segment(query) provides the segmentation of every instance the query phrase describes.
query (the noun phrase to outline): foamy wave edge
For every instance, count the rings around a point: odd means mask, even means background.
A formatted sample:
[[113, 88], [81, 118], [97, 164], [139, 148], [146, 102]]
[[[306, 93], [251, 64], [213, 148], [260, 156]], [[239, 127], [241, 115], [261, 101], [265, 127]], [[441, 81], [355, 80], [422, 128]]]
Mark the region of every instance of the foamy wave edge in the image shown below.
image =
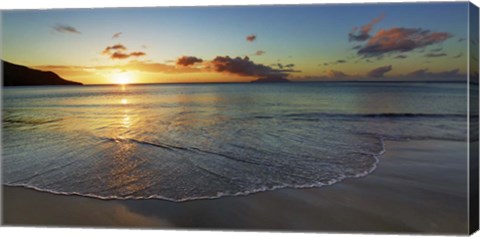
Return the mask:
[[375, 160], [370, 170], [351, 176], [342, 176], [335, 180], [325, 183], [317, 182], [319, 183], [300, 185], [288, 185], [288, 184], [269, 187], [264, 187], [247, 191], [234, 193], [222, 192], [217, 193], [215, 196], [205, 196], [191, 197], [180, 199], [174, 199], [158, 195], [151, 195], [146, 197], [130, 196], [121, 197], [117, 196], [101, 196], [93, 194], [87, 194], [75, 192], [63, 192], [40, 188], [26, 184], [14, 184], [4, 183], [3, 185], [10, 187], [19, 187], [31, 189], [38, 191], [57, 195], [70, 196], [76, 196], [99, 199], [102, 200], [153, 200], [151, 199], [163, 200], [178, 203], [199, 200], [208, 200], [217, 199], [223, 197], [229, 197], [246, 196], [252, 194], [268, 191], [272, 191], [280, 189], [291, 188], [295, 189], [316, 188], [333, 185], [349, 178], [359, 178], [367, 176], [375, 170], [379, 162], [380, 162], [379, 157], [383, 155], [386, 151], [384, 138], [379, 138], [382, 148], [378, 154], [370, 154]]

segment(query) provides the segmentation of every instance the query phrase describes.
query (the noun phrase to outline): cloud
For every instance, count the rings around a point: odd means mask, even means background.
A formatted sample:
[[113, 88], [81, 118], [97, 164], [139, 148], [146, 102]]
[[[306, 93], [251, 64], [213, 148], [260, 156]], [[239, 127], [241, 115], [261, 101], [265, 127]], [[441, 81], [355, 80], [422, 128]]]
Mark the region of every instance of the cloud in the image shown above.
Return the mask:
[[286, 64], [286, 65], [279, 63], [275, 64], [271, 64], [271, 66], [275, 66], [281, 69], [285, 69], [288, 68], [290, 69], [294, 67], [296, 65], [294, 64]]
[[187, 73], [198, 72], [204, 69], [200, 68], [192, 67], [176, 67], [175, 65], [167, 64], [152, 62], [148, 62], [133, 60], [128, 63], [122, 66], [121, 65], [121, 69], [128, 70], [134, 70], [147, 72], [158, 73]]
[[111, 59], [124, 59], [132, 57], [139, 57], [144, 56], [147, 54], [143, 52], [139, 52], [125, 53], [117, 51], [117, 52], [112, 53], [110, 56]]
[[72, 70], [78, 69], [82, 69], [86, 68], [81, 66], [63, 65], [42, 65], [38, 66], [34, 66], [34, 68], [45, 70]]
[[443, 50], [443, 48], [441, 47], [438, 48], [432, 49], [431, 48], [430, 52], [439, 52]]
[[341, 59], [331, 62], [327, 62], [323, 63], [324, 66], [333, 65], [347, 63], [347, 60]]
[[333, 80], [337, 81], [338, 80], [354, 80], [359, 78], [355, 75], [351, 75], [341, 71], [329, 69], [328, 69], [324, 71], [324, 74], [320, 75], [299, 76], [294, 76], [290, 77], [293, 79], [302, 80], [320, 81], [325, 80], [329, 81]]
[[249, 34], [251, 35], [247, 35], [246, 38], [247, 41], [252, 42], [256, 40], [257, 36], [254, 34]]
[[290, 72], [295, 72], [291, 69], [283, 70], [279, 69], [275, 69], [271, 67], [261, 64], [257, 64], [250, 60], [248, 56], [243, 58], [239, 57], [232, 58], [228, 56], [216, 56], [210, 63], [212, 69], [217, 72], [224, 72], [234, 74], [241, 76], [245, 76], [267, 78], [284, 78], [288, 76]]
[[117, 38], [119, 38], [122, 33], [123, 32], [119, 32], [115, 33], [112, 37], [112, 39]]
[[422, 77], [424, 77], [428, 72], [428, 68], [424, 68], [426, 69], [421, 69], [414, 71], [411, 72], [406, 74], [406, 76]]
[[112, 50], [113, 51], [115, 50], [118, 51], [123, 51], [128, 49], [123, 45], [121, 44], [114, 44], [116, 45], [106, 47], [103, 51], [102, 53], [105, 54], [110, 54]]
[[[453, 81], [466, 80], [467, 74], [461, 73], [459, 69], [454, 69], [436, 72], [431, 72], [426, 68], [413, 71], [409, 73], [397, 75], [392, 75], [381, 77], [376, 77], [365, 75], [358, 75], [348, 74], [341, 71], [331, 70], [327, 70], [324, 75], [319, 75], [297, 76], [293, 75], [289, 78], [296, 80], [323, 81], [321, 80], [332, 80], [363, 81], [361, 80], [370, 81], [381, 81], [386, 80], [393, 81], [391, 80], [406, 81]], [[390, 66], [380, 67], [385, 69], [377, 71], [382, 71], [384, 74]], [[377, 69], [371, 70], [373, 71]]]
[[120, 52], [115, 52], [109, 56], [111, 57], [109, 58], [116, 59], [125, 59], [131, 57], [129, 56], [131, 55]]
[[349, 80], [356, 79], [356, 77], [352, 75], [350, 75], [341, 71], [336, 70], [326, 69], [323, 74], [319, 75], [301, 75], [303, 76], [297, 75], [293, 75], [289, 78], [291, 79], [301, 81], [332, 81]]
[[333, 79], [338, 78], [344, 78], [349, 76], [345, 73], [340, 71], [334, 70], [329, 70], [331, 69], [327, 70], [325, 74], [327, 78]]
[[175, 65], [171, 65], [153, 62], [149, 62], [133, 60], [125, 64], [117, 65], [110, 65], [88, 66], [75, 66], [67, 65], [69, 66], [59, 65], [53, 65], [35, 66], [35, 68], [43, 70], [62, 71], [90, 72], [100, 71], [105, 70], [111, 70], [134, 71], [138, 71], [154, 73], [166, 73], [170, 74], [183, 73], [187, 73], [198, 72], [203, 69], [191, 67], [176, 67]]
[[75, 28], [71, 26], [62, 24], [58, 24], [52, 28], [59, 33], [69, 33], [80, 34], [82, 33]]
[[259, 50], [255, 52], [255, 56], [260, 56], [265, 54], [266, 52], [262, 50]]
[[376, 78], [383, 77], [385, 76], [383, 75], [392, 70], [392, 66], [390, 65], [386, 65], [388, 66], [384, 66], [376, 68], [368, 72], [367, 75], [369, 77], [374, 77]]
[[130, 53], [126, 52], [127, 49], [128, 48], [121, 44], [114, 44], [116, 45], [108, 46], [102, 51], [102, 54], [109, 55], [111, 59], [126, 59], [132, 57], [139, 57], [144, 56], [147, 54], [145, 53], [146, 52], [136, 51]]
[[397, 52], [408, 52], [419, 48], [423, 48], [427, 46], [442, 42], [453, 36], [446, 32], [433, 32], [419, 28], [397, 28], [399, 27], [385, 30], [381, 30], [371, 37], [363, 47], [357, 51], [357, 54], [366, 57], [377, 57], [385, 54]]
[[452, 80], [466, 78], [466, 75], [459, 73], [459, 69], [455, 69], [437, 72], [430, 72], [428, 68], [424, 68], [426, 69], [421, 69], [408, 73], [403, 76], [404, 78], [417, 79], [425, 79], [438, 80], [445, 79]]
[[400, 55], [402, 54], [396, 56], [393, 58], [400, 59], [404, 59], [408, 57], [405, 55]]
[[464, 54], [460, 53], [456, 55], [451, 58], [459, 58]]
[[133, 52], [128, 55], [135, 57], [145, 56], [147, 54], [145, 52], [135, 51], [137, 52]]
[[185, 66], [189, 66], [194, 64], [196, 63], [200, 63], [204, 61], [200, 58], [195, 57], [191, 56], [183, 56], [179, 58], [178, 58], [176, 62], [177, 65]]
[[423, 56], [431, 58], [434, 57], [440, 57], [447, 56], [447, 54], [445, 53], [428, 53]]
[[372, 29], [374, 25], [381, 21], [384, 17], [383, 13], [382, 15], [374, 19], [369, 23], [368, 24], [361, 27], [360, 28], [356, 27], [348, 34], [349, 38], [349, 41], [364, 41], [370, 38], [371, 37], [370, 34], [369, 34]]

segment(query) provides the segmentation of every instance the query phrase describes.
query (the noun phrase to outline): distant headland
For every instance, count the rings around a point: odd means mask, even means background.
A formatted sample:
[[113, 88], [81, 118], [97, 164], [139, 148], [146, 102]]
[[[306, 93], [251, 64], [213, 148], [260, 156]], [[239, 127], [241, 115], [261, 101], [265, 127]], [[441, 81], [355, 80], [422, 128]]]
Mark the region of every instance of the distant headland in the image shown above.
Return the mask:
[[3, 72], [3, 86], [29, 86], [52, 85], [82, 85], [82, 83], [67, 80], [62, 78], [53, 72], [49, 71], [42, 71], [33, 69], [23, 66], [7, 62], [2, 60]]

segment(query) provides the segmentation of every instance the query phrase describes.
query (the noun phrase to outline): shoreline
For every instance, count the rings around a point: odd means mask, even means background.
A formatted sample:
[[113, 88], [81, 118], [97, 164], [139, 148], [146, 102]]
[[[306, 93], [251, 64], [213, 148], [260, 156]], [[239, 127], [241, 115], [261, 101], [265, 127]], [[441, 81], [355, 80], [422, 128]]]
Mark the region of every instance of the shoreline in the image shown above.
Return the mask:
[[[381, 233], [388, 232], [417, 233], [425, 232], [466, 234], [468, 230], [466, 172], [466, 142], [428, 140], [426, 141], [385, 141], [386, 151], [379, 159], [378, 167], [370, 174], [357, 178], [348, 178], [334, 184], [315, 188], [283, 188], [271, 191], [266, 191], [240, 196], [227, 196], [219, 198], [175, 202], [158, 199], [134, 200], [104, 200], [88, 197], [63, 195], [37, 191], [28, 188], [3, 186], [3, 224], [15, 226], [54, 226], [168, 228], [292, 231], [353, 232], [357, 231]], [[465, 156], [464, 161], [455, 160]]]

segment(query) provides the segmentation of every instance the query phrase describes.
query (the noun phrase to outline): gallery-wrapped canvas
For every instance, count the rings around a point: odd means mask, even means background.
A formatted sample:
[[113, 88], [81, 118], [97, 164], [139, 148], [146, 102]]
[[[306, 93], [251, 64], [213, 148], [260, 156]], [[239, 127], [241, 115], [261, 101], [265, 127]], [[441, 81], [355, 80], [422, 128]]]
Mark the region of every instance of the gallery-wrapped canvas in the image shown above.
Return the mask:
[[479, 82], [478, 65], [479, 22], [478, 8], [469, 2], [434, 3], [324, 4], [187, 7], [160, 7], [24, 10], [2, 10], [2, 42], [2, 224], [8, 226], [55, 226], [222, 230], [383, 233], [470, 234], [478, 229]]

